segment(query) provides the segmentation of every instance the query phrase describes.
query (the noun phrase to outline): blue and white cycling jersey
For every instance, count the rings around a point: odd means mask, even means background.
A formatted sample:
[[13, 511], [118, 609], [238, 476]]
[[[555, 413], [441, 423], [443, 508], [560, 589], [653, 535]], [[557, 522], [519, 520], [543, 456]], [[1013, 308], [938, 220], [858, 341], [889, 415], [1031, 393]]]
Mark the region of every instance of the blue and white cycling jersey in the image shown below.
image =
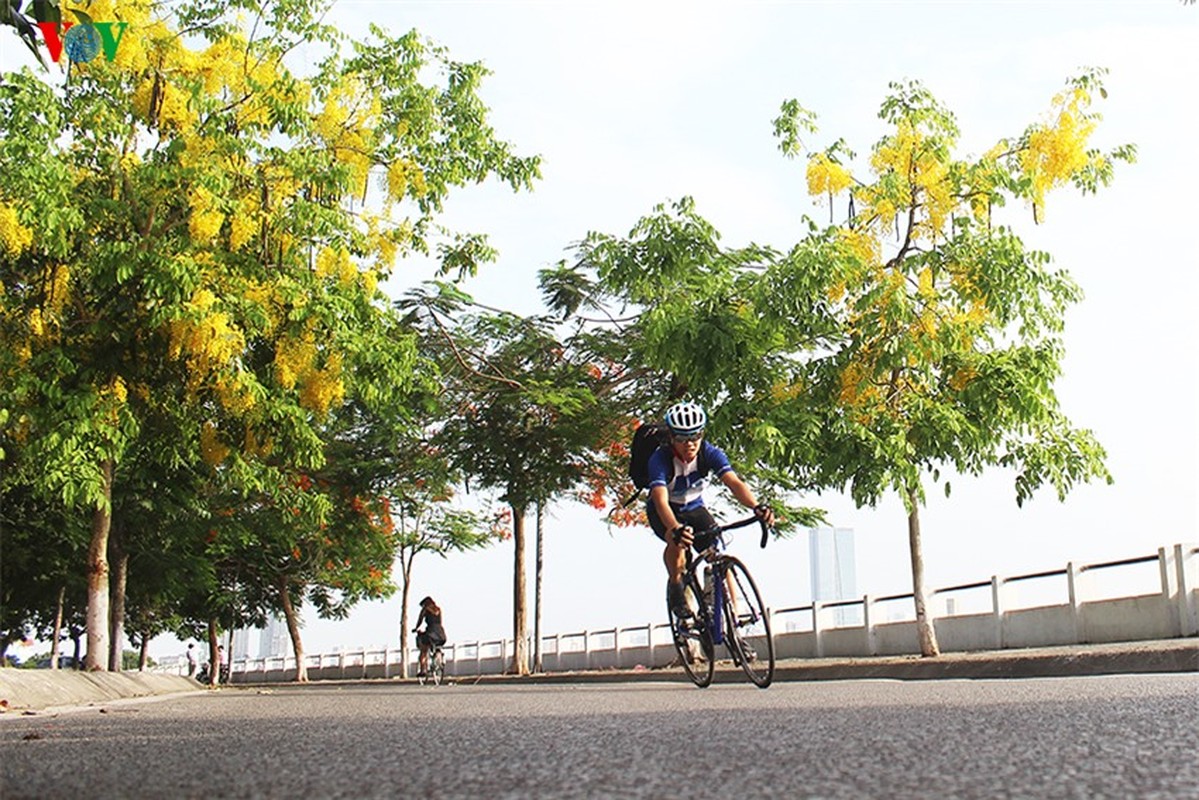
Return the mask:
[[701, 445], [707, 473], [700, 474], [699, 469], [700, 456], [686, 465], [674, 456], [673, 448], [661, 447], [651, 455], [648, 464], [649, 488], [667, 486], [670, 506], [677, 511], [687, 511], [704, 505], [702, 495], [708, 473], [718, 477], [732, 469], [726, 454], [719, 448], [704, 440]]

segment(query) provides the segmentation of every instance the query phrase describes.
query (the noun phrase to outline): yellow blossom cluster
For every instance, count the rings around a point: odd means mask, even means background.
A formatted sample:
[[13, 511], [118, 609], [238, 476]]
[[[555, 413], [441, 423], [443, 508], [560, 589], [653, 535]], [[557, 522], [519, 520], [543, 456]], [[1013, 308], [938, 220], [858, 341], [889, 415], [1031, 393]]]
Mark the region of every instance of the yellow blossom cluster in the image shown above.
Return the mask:
[[342, 363], [340, 355], [334, 353], [329, 355], [323, 368], [317, 368], [318, 350], [313, 332], [307, 329], [300, 338], [284, 337], [277, 342], [274, 363], [276, 380], [285, 388], [289, 389], [300, 386], [300, 404], [322, 416], [344, 399], [345, 387], [342, 378]]
[[1067, 182], [1078, 172], [1088, 166], [1091, 159], [1087, 152], [1087, 142], [1096, 125], [1094, 118], [1086, 113], [1091, 101], [1090, 94], [1080, 87], [1054, 97], [1055, 117], [1053, 123], [1034, 126], [1029, 134], [1027, 146], [1019, 155], [1020, 164], [1025, 175], [1031, 179], [1031, 201], [1035, 209], [1042, 208], [1046, 192]]
[[336, 277], [341, 285], [346, 286], [350, 285], [356, 281], [359, 273], [351, 258], [349, 251], [344, 247], [326, 247], [321, 250], [316, 259], [316, 275], [321, 278]]
[[777, 403], [783, 403], [794, 399], [803, 393], [803, 383], [799, 381], [789, 383], [784, 381], [777, 381], [772, 385], [770, 393], [772, 399]]
[[252, 240], [261, 229], [260, 206], [258, 198], [252, 195], [248, 195], [239, 201], [237, 211], [230, 219], [230, 226], [229, 243], [232, 250], [239, 250]]
[[220, 440], [216, 427], [212, 422], [205, 422], [200, 431], [200, 445], [202, 457], [205, 463], [211, 466], [215, 466], [225, 461], [231, 449]]
[[381, 111], [381, 102], [376, 94], [364, 91], [353, 80], [334, 87], [326, 97], [324, 107], [314, 120], [314, 129], [331, 149], [339, 162], [350, 167], [350, 186], [353, 191], [365, 188], [372, 163], [370, 155]]
[[120, 376], [116, 376], [109, 384], [102, 393], [116, 400], [118, 404], [123, 404], [127, 402], [127, 387], [125, 381]]
[[47, 268], [47, 289], [46, 308], [56, 316], [59, 316], [70, 295], [71, 271], [65, 264]]
[[299, 380], [311, 371], [317, 355], [317, 350], [313, 334], [309, 329], [300, 338], [284, 337], [277, 342], [274, 363], [276, 381], [285, 389], [293, 389]]
[[822, 196], [826, 194], [836, 195], [843, 191], [851, 185], [852, 178], [849, 172], [841, 165], [833, 161], [825, 153], [815, 153], [809, 159], [806, 173], [809, 193], [816, 196]]
[[189, 232], [193, 238], [201, 242], [209, 242], [216, 238], [223, 224], [225, 216], [218, 208], [218, 201], [212, 192], [205, 187], [196, 185], [192, 189], [188, 197], [191, 210], [189, 221]]
[[912, 173], [912, 167], [917, 151], [921, 149], [924, 143], [924, 137], [906, 118], [898, 122], [895, 135], [879, 144], [872, 155], [871, 164], [875, 173], [880, 175], [891, 172], [897, 175], [904, 183]]
[[324, 368], [308, 372], [304, 377], [300, 397], [300, 404], [322, 417], [328, 413], [330, 409], [341, 404], [344, 400], [345, 388], [342, 378], [342, 368], [340, 356], [334, 354], [329, 357]]
[[971, 367], [967, 367], [955, 371], [948, 380], [949, 386], [955, 391], [961, 391], [967, 387], [977, 376], [977, 371]]
[[169, 353], [172, 358], [186, 357], [195, 380], [227, 366], [245, 350], [245, 338], [243, 332], [234, 324], [230, 315], [222, 311], [211, 311], [216, 299], [212, 292], [206, 289], [199, 289], [187, 306], [192, 316], [175, 320], [169, 325], [170, 343]]
[[214, 382], [215, 391], [218, 399], [224, 408], [236, 415], [243, 415], [255, 407], [257, 400], [252, 386], [253, 380], [248, 374], [239, 371], [231, 375], [218, 375]]
[[9, 255], [14, 257], [19, 255], [31, 246], [33, 237], [32, 232], [20, 222], [16, 208], [0, 201], [0, 249]]

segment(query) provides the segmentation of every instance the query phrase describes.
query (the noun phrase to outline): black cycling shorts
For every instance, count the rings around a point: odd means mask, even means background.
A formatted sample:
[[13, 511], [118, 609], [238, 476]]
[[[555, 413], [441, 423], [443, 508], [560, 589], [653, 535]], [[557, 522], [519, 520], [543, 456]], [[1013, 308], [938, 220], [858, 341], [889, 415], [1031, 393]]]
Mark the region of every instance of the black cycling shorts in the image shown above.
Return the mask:
[[[710, 531], [719, 525], [704, 505], [687, 511], [674, 510], [675, 517], [680, 524], [691, 527], [694, 533], [693, 547], [698, 551], [704, 550], [711, 542], [711, 536], [702, 536], [705, 532]], [[647, 508], [647, 517], [650, 525], [657, 537], [665, 542], [667, 535], [665, 525], [660, 518], [653, 503], [648, 503]]]

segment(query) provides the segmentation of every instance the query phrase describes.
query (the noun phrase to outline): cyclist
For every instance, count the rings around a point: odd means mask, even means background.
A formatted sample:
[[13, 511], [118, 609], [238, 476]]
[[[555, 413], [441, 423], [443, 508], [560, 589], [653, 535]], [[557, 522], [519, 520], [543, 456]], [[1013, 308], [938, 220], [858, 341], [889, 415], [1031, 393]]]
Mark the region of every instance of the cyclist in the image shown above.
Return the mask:
[[[664, 561], [669, 576], [668, 595], [672, 611], [682, 619], [693, 615], [685, 600], [681, 581], [686, 563], [686, 551], [694, 542], [695, 531], [710, 531], [717, 523], [704, 505], [703, 492], [707, 476], [711, 473], [724, 484], [741, 504], [749, 508], [768, 525], [773, 525], [774, 515], [769, 506], [758, 502], [752, 490], [734, 472], [725, 453], [703, 438], [707, 420], [704, 409], [696, 403], [683, 401], [671, 406], [664, 416], [670, 435], [670, 447], [661, 447], [652, 454], [648, 462], [649, 490], [647, 518], [654, 533], [665, 542]], [[700, 549], [708, 545], [700, 542]]]
[[[420, 601], [420, 611], [414, 632], [420, 652], [418, 677], [425, 677], [428, 672], [428, 659], [430, 650], [444, 645], [446, 641], [446, 636], [442, 623], [442, 611], [431, 597], [427, 596]], [[425, 624], [425, 631], [420, 630], [421, 624]]]

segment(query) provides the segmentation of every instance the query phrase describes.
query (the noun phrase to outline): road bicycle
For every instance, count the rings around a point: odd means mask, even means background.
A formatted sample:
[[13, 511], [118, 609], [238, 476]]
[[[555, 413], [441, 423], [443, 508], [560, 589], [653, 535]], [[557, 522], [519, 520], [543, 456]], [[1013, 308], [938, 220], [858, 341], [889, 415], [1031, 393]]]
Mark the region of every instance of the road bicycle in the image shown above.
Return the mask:
[[418, 674], [418, 678], [421, 685], [431, 683], [435, 686], [439, 685], [444, 681], [445, 665], [445, 659], [443, 650], [441, 645], [431, 645], [427, 659], [427, 668], [423, 674]]
[[[683, 577], [684, 598], [694, 615], [689, 618], [679, 617], [671, 606], [668, 586], [667, 605], [673, 640], [685, 672], [698, 687], [707, 687], [712, 681], [715, 668], [715, 646], [723, 644], [733, 660], [756, 686], [766, 689], [772, 681], [776, 662], [769, 616], [753, 578], [741, 560], [725, 553], [725, 532], [758, 522], [762, 530], [761, 547], [766, 547], [769, 531], [764, 521], [755, 516], [713, 528], [695, 536], [697, 554], [693, 557], [691, 547], [686, 550], [686, 566]], [[693, 651], [693, 646], [698, 647], [699, 659]]]

